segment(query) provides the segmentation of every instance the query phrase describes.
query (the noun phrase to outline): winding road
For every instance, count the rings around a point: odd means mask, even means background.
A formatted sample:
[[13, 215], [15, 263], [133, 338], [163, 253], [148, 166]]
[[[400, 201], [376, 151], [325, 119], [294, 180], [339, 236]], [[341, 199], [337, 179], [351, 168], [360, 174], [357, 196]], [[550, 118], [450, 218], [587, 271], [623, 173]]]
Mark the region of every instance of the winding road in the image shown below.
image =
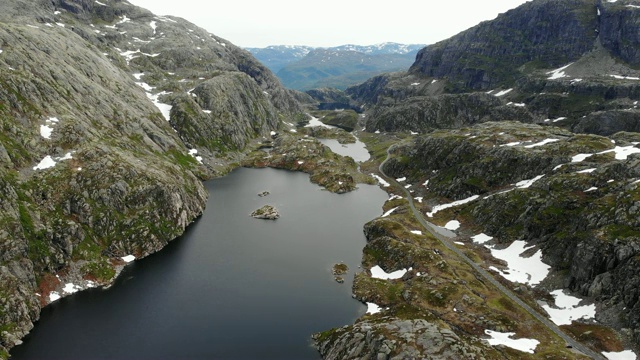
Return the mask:
[[413, 198], [408, 190], [399, 184], [394, 178], [390, 177], [384, 172], [383, 168], [390, 157], [395, 145], [391, 145], [387, 150], [387, 156], [383, 162], [379, 165], [379, 172], [392, 184], [396, 185], [404, 191], [410, 207], [415, 217], [428, 232], [441, 242], [441, 244], [456, 254], [461, 258], [478, 273], [507, 297], [522, 307], [529, 314], [562, 339], [575, 350], [594, 359], [607, 359], [602, 355], [597, 353], [574, 339], [565, 333], [555, 324], [547, 318], [539, 313], [523, 301], [511, 291], [495, 279], [492, 275], [479, 265], [472, 260], [452, 243], [453, 238], [448, 238], [434, 230], [433, 225], [425, 220], [421, 212], [416, 209]]

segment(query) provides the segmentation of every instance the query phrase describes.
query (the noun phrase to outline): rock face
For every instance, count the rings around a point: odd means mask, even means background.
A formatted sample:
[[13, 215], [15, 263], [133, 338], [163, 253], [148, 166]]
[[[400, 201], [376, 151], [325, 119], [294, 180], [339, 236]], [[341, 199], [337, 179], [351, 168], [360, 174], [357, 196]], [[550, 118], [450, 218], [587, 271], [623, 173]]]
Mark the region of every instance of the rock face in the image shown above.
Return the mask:
[[383, 323], [371, 321], [363, 321], [349, 327], [338, 329], [331, 333], [315, 335], [316, 345], [323, 358], [328, 360], [339, 359], [416, 359], [420, 358], [437, 359], [470, 359], [479, 358], [482, 353], [482, 348], [467, 345], [451, 330], [440, 328], [434, 324], [422, 319], [414, 320], [389, 319]]
[[610, 2], [591, 0], [539, 0], [530, 2], [441, 42], [424, 48], [408, 72], [382, 75], [345, 91], [356, 103], [369, 109], [367, 131], [427, 131], [444, 128], [457, 128], [487, 121], [515, 120], [524, 122], [547, 123], [562, 119], [558, 125], [580, 132], [609, 135], [619, 131], [636, 131], [635, 118], [640, 95], [637, 46], [638, 8], [629, 1]]
[[279, 218], [280, 216], [276, 208], [270, 205], [266, 205], [252, 212], [250, 216], [251, 216], [258, 219], [275, 220]]
[[419, 52], [410, 72], [438, 78], [448, 78], [454, 88], [483, 90], [493, 88], [504, 82], [514, 81], [514, 75], [522, 65], [535, 62], [550, 68], [559, 67], [577, 59], [591, 49], [596, 38], [599, 24], [595, 0], [540, 0], [526, 3], [519, 7], [498, 16], [495, 20], [484, 22], [451, 38], [425, 48]]
[[[201, 214], [208, 196], [200, 180], [214, 174], [211, 164], [232, 149], [240, 149], [252, 139], [279, 128], [281, 119], [295, 116], [300, 108], [290, 92], [282, 88], [276, 78], [245, 51], [181, 19], [155, 16], [150, 12], [120, 0], [75, 0], [33, 1], [11, 0], [0, 3], [0, 120], [3, 130], [0, 136], [0, 265], [0, 359], [30, 330], [39, 316], [40, 308], [53, 301], [50, 292], [60, 290], [68, 274], [99, 284], [108, 284], [115, 275], [114, 267], [125, 254], [140, 258], [159, 250], [183, 232], [186, 226]], [[198, 146], [203, 158], [195, 158], [190, 150]]]
[[456, 200], [479, 194], [481, 198], [455, 210], [456, 216], [481, 226], [483, 232], [506, 244], [517, 239], [524, 239], [542, 248], [543, 259], [562, 275], [565, 286], [583, 295], [592, 297], [609, 311], [598, 312], [598, 320], [619, 329], [629, 329], [636, 341], [640, 343], [640, 318], [637, 311], [640, 305], [640, 296], [637, 291], [640, 247], [638, 185], [640, 166], [638, 142], [640, 137], [637, 133], [617, 133], [608, 138], [599, 136], [574, 134], [558, 128], [505, 122], [489, 123], [455, 131], [438, 131], [417, 140], [409, 146], [396, 148], [393, 159], [384, 169], [392, 176], [408, 176], [411, 183], [428, 183], [428, 193]]

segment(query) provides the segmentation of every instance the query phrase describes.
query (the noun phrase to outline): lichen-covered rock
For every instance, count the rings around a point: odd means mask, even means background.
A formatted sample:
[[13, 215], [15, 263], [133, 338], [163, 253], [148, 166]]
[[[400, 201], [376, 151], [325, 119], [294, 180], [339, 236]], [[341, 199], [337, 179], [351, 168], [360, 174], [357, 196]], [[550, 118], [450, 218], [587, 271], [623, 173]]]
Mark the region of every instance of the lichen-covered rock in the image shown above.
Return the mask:
[[258, 209], [257, 209], [250, 214], [250, 216], [258, 219], [275, 220], [279, 218], [280, 216], [278, 210], [274, 207], [270, 205], [266, 205], [262, 207]]
[[598, 35], [594, 29], [598, 29], [599, 21], [595, 7], [597, 1], [573, 0], [541, 0], [527, 3], [498, 16], [495, 20], [484, 22], [451, 38], [427, 47], [419, 52], [410, 72], [438, 78], [448, 78], [453, 87], [464, 89], [492, 89], [502, 82], [514, 81], [518, 76], [520, 67], [531, 62], [539, 62], [551, 68], [559, 67], [576, 60], [591, 48]]
[[278, 136], [266, 146], [250, 154], [248, 158], [243, 161], [243, 166], [254, 167], [270, 167], [303, 172], [310, 174], [311, 181], [324, 187], [328, 190], [335, 193], [344, 193], [355, 190], [357, 182], [366, 183], [371, 183], [372, 179], [359, 172], [356, 162], [351, 158], [335, 154], [317, 140], [312, 138], [297, 136], [285, 133]]
[[391, 318], [383, 322], [375, 321], [361, 321], [354, 325], [332, 330], [314, 335], [314, 339], [316, 346], [323, 358], [328, 360], [339, 359], [419, 359], [482, 359], [487, 345], [472, 345], [463, 340], [451, 330], [422, 319], [408, 320], [395, 319]]
[[[640, 253], [640, 208], [638, 179], [640, 175], [640, 165], [637, 133], [618, 133], [609, 138], [591, 135], [573, 134], [556, 128], [505, 122], [483, 124], [467, 129], [434, 132], [394, 151], [394, 158], [385, 165], [385, 172], [394, 177], [406, 176], [411, 183], [424, 183], [429, 180], [428, 185], [417, 190], [427, 196], [439, 196], [457, 200], [480, 194], [479, 199], [451, 211], [480, 228], [504, 244], [520, 238], [536, 244], [542, 249], [544, 261], [560, 273], [565, 286], [586, 296], [591, 296], [609, 310], [598, 316], [598, 320], [618, 329], [630, 328], [638, 342], [640, 319], [635, 312], [639, 305], [640, 294], [636, 290], [639, 283], [637, 258]], [[374, 237], [391, 236], [387, 228], [371, 223], [366, 232]], [[443, 199], [433, 203], [449, 202]]]
[[123, 262], [120, 258], [128, 254], [140, 258], [155, 252], [183, 233], [184, 229], [203, 212], [208, 195], [200, 181], [216, 173], [210, 169], [234, 161], [229, 150], [241, 150], [253, 139], [281, 127], [281, 121], [302, 112], [292, 93], [282, 87], [274, 76], [245, 51], [180, 18], [161, 17], [121, 0], [73, 0], [35, 1], [11, 0], [0, 3], [0, 125], [3, 129], [0, 138], [0, 236], [0, 358], [26, 334], [38, 318], [40, 308], [52, 301], [51, 293], [59, 291], [66, 281], [99, 285], [110, 284]]

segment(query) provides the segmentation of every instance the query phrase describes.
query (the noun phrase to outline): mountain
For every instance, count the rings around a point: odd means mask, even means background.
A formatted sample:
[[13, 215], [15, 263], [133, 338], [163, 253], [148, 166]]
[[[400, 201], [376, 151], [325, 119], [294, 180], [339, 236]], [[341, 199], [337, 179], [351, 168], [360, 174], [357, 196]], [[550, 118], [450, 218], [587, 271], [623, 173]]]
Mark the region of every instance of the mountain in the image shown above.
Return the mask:
[[264, 48], [245, 48], [247, 50], [274, 73], [276, 73], [289, 64], [305, 57], [310, 51], [314, 50], [314, 48], [309, 46], [293, 45], [274, 45]]
[[[640, 264], [640, 224], [638, 220], [640, 164], [640, 72], [638, 68], [640, 5], [637, 1], [565, 0], [533, 0], [441, 42], [423, 48], [407, 70], [377, 76], [344, 92], [365, 110], [366, 130], [378, 143], [394, 144], [382, 170], [411, 190], [416, 209], [436, 225], [462, 224], [455, 232], [456, 246], [518, 293], [528, 304], [559, 304], [557, 293], [569, 293], [594, 304], [596, 321], [573, 318], [560, 327], [599, 353], [638, 347], [640, 340], [640, 296], [638, 292]], [[362, 268], [380, 264], [387, 272], [405, 268], [406, 274], [399, 280], [383, 282], [366, 273], [357, 276], [354, 297], [385, 309], [381, 316], [372, 315], [353, 325], [318, 334], [315, 339], [322, 354], [329, 358], [357, 358], [361, 356], [418, 357], [429, 351], [420, 347], [421, 333], [427, 326], [420, 321], [433, 315], [446, 324], [431, 333], [437, 344], [445, 343], [441, 329], [466, 329], [454, 334], [484, 337], [483, 329], [517, 333], [514, 338], [524, 338], [536, 331], [501, 312], [515, 309], [508, 305], [497, 307], [494, 315], [480, 317], [478, 306], [492, 306], [486, 295], [463, 295], [479, 278], [477, 274], [466, 280], [449, 249], [434, 248], [440, 235], [412, 238], [411, 207], [402, 198], [385, 204], [391, 215], [365, 225], [368, 240]], [[538, 257], [551, 268], [548, 276], [535, 285], [528, 279], [513, 280], [516, 272], [492, 256], [502, 250], [511, 251], [522, 244], [518, 259], [522, 262]], [[479, 349], [467, 347], [451, 357], [472, 358]], [[521, 358], [523, 354], [486, 355], [490, 358]], [[578, 358], [582, 355], [554, 353], [555, 358]], [[491, 241], [485, 245], [473, 239], [478, 234]], [[538, 349], [530, 358], [544, 357], [544, 350]], [[535, 311], [552, 313], [548, 306]]]
[[384, 43], [371, 46], [349, 45], [327, 48], [314, 48], [303, 46], [271, 46], [263, 49], [255, 48], [248, 48], [252, 53], [278, 76], [285, 87], [298, 90], [307, 90], [325, 87], [333, 87], [341, 89], [364, 81], [371, 77], [385, 72], [403, 70], [414, 62], [417, 51], [422, 49], [425, 45], [408, 45], [393, 43]]
[[140, 258], [157, 251], [184, 232], [185, 227], [202, 213], [208, 195], [200, 181], [226, 172], [249, 143], [282, 127], [282, 119], [294, 122], [303, 114], [292, 92], [281, 87], [274, 75], [244, 50], [180, 18], [159, 16], [122, 0], [8, 0], [0, 3], [0, 174], [0, 357], [7, 358], [7, 350], [18, 343], [38, 319], [41, 307], [69, 292], [110, 283], [129, 256]]

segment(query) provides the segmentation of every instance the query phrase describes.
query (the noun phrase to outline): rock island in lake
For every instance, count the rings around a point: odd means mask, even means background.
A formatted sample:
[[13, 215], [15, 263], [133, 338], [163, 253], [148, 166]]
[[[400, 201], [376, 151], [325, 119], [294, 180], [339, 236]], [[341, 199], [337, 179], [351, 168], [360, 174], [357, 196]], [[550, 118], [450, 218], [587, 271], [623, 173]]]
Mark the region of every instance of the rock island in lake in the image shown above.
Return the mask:
[[270, 205], [266, 205], [256, 210], [251, 213], [251, 216], [258, 219], [263, 219], [274, 220], [279, 218], [280, 216], [276, 208]]

